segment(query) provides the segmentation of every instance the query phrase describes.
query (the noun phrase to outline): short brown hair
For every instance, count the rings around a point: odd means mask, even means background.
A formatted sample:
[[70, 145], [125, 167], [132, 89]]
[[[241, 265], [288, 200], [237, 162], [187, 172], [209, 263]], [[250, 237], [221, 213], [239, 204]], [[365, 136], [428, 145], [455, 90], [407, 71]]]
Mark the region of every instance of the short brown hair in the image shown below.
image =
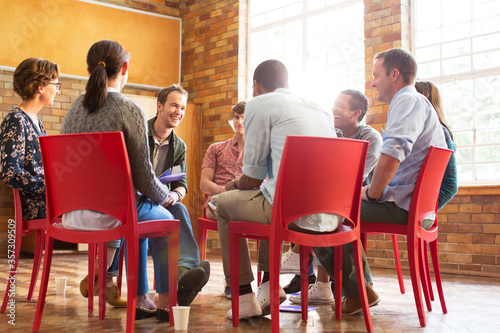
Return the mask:
[[170, 86], [162, 89], [161, 89], [158, 94], [157, 101], [161, 103], [162, 105], [166, 102], [168, 95], [169, 94], [174, 91], [176, 91], [183, 94], [187, 97], [188, 95], [187, 91], [184, 89], [179, 85], [174, 84]]
[[232, 105], [232, 110], [233, 116], [237, 114], [239, 115], [244, 114], [246, 105], [246, 101], [242, 101], [240, 102], [239, 102], [233, 106]]
[[417, 63], [413, 55], [409, 51], [399, 48], [395, 48], [385, 51], [381, 52], [375, 55], [374, 60], [383, 59], [383, 66], [386, 71], [386, 75], [389, 75], [394, 68], [398, 69], [403, 79], [404, 83], [408, 85], [413, 84], [416, 76], [417, 70]]
[[31, 100], [35, 95], [39, 86], [46, 86], [53, 80], [57, 79], [60, 74], [60, 69], [58, 64], [50, 61], [38, 58], [28, 58], [21, 62], [15, 69], [13, 79], [13, 90], [20, 96], [22, 100]]

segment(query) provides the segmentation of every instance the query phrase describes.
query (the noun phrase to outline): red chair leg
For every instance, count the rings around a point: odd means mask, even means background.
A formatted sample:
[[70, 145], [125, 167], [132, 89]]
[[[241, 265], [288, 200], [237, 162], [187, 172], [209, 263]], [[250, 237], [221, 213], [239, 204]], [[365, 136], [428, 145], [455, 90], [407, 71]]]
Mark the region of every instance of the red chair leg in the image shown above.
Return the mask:
[[407, 236], [408, 248], [408, 256], [410, 272], [413, 291], [416, 306], [420, 324], [422, 327], [426, 327], [426, 321], [425, 314], [422, 301], [422, 293], [420, 283], [419, 257], [418, 246], [418, 241], [414, 241], [412, 236]]
[[398, 242], [398, 235], [394, 234], [392, 236], [393, 246], [393, 250], [395, 262], [397, 273], [398, 281], [400, 289], [400, 291], [403, 295], [405, 292], [404, 283], [402, 273], [400, 258]]
[[38, 277], [41, 261], [43, 254], [44, 245], [45, 241], [45, 230], [37, 230], [36, 233], [35, 249], [33, 266], [31, 280], [27, 300], [31, 302], [34, 291]]
[[43, 312], [49, 279], [50, 269], [52, 258], [54, 238], [48, 238], [46, 241], [43, 269], [42, 276], [37, 304], [33, 326], [32, 331], [37, 332], [39, 331]]
[[124, 251], [124, 247], [123, 245], [120, 249], [119, 256], [119, 265], [118, 269], [117, 286], [119, 293], [120, 297], [121, 295], [122, 284], [123, 274], [123, 269]]
[[230, 283], [231, 289], [232, 319], [234, 328], [239, 326], [239, 272], [240, 268], [239, 261], [239, 255], [240, 235], [235, 233], [233, 235], [230, 231], [229, 236], [229, 246], [230, 268], [230, 275], [231, 279]]
[[279, 283], [280, 270], [281, 254], [281, 242], [276, 241], [274, 242], [269, 242], [270, 263], [270, 289], [271, 311], [271, 318], [272, 332], [280, 332], [279, 325], [280, 325], [279, 318], [279, 313], [280, 299], [279, 292], [280, 288]]
[[[262, 271], [257, 271], [257, 286], [261, 286], [260, 285], [262, 281], [262, 277], [263, 273]], [[259, 240], [256, 240], [257, 246], [256, 244], [257, 250], [257, 258], [258, 258], [259, 242]]]
[[367, 242], [367, 234], [365, 233], [361, 233], [360, 236], [362, 246], [364, 250], [366, 256]]
[[173, 231], [168, 234], [168, 248], [169, 278], [169, 303], [170, 307], [169, 312], [169, 319], [170, 325], [174, 325], [173, 311], [172, 307], [177, 304], [177, 286], [178, 264], [179, 240], [179, 228], [178, 230]]
[[307, 321], [308, 319], [308, 288], [309, 280], [308, 282], [309, 272], [309, 257], [310, 247], [306, 246], [299, 246], [300, 256], [300, 276], [301, 296], [302, 294], [301, 300], [301, 304], [302, 320]]
[[438, 257], [437, 246], [437, 239], [429, 244], [431, 255], [433, 267], [436, 283], [437, 288], [443, 313], [446, 314], [447, 310], [445, 302], [441, 279], [440, 272]]
[[[131, 237], [126, 239], [127, 249], [127, 263], [128, 261], [127, 270], [127, 308], [126, 331], [128, 333], [134, 332], [135, 316], [136, 304], [137, 288], [138, 265], [139, 261], [138, 250], [139, 246], [137, 237]], [[169, 323], [173, 324], [173, 320]], [[172, 313], [169, 317], [172, 318]]]
[[98, 283], [99, 289], [98, 287], [99, 293], [99, 319], [103, 320], [105, 317], [105, 309], [106, 303], [105, 299], [106, 291], [106, 283], [107, 273], [106, 275], [107, 267], [107, 243], [100, 243], [98, 246]]
[[342, 264], [343, 246], [335, 246], [334, 249], [334, 268], [335, 290], [335, 318], [339, 321], [341, 318], [341, 307], [337, 305], [341, 304], [342, 292]]
[[373, 332], [373, 327], [370, 313], [365, 282], [364, 274], [363, 270], [362, 257], [361, 241], [355, 240], [353, 243], [353, 251], [355, 263], [357, 279], [358, 283], [359, 294], [361, 299], [363, 314], [366, 328], [368, 332]]
[[90, 243], [92, 244], [88, 244], [88, 312], [91, 313], [93, 312], [93, 304], [94, 292], [95, 270], [96, 248], [96, 244]]
[[421, 276], [420, 277], [422, 285], [422, 288], [426, 305], [428, 311], [432, 311], [432, 307], [429, 288], [430, 288], [430, 282], [428, 279], [424, 262], [424, 253], [426, 250], [424, 245], [425, 245], [423, 240], [419, 239], [418, 241], [419, 253], [419, 267]]
[[430, 295], [430, 300], [433, 301], [434, 301], [434, 296], [432, 286], [432, 282], [430, 272], [430, 267], [428, 257], [427, 242], [425, 241], [423, 241], [424, 249], [423, 253], [424, 263], [423, 261], [426, 277], [427, 275], [428, 288]]

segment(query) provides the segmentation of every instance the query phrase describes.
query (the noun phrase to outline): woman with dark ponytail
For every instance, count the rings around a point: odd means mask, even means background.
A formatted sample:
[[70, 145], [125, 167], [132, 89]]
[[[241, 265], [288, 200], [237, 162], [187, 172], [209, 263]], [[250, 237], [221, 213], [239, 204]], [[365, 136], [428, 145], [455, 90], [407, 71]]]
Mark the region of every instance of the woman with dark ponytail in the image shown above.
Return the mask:
[[[169, 189], [156, 178], [149, 157], [146, 116], [142, 109], [119, 92], [127, 82], [130, 56], [119, 43], [109, 40], [102, 40], [92, 45], [87, 56], [87, 69], [90, 75], [86, 88], [86, 92], [77, 98], [70, 107], [63, 121], [62, 133], [78, 133], [119, 131], [123, 132], [128, 153], [134, 186], [137, 192], [137, 213], [139, 222], [148, 220], [173, 219], [171, 213], [161, 205], [168, 199]], [[168, 264], [167, 237], [151, 239], [149, 248], [153, 255], [156, 289], [159, 295], [159, 303], [157, 307], [148, 297], [147, 265], [148, 239], [139, 239], [140, 254], [139, 261], [136, 319], [155, 316], [160, 322], [169, 320], [168, 283]], [[116, 227], [120, 223], [107, 215], [90, 211], [73, 211], [62, 217], [65, 227], [79, 230], [90, 229], [108, 229]], [[110, 291], [114, 294], [113, 282], [108, 279], [107, 298]], [[88, 286], [84, 278], [81, 285], [82, 295]], [[109, 264], [114, 251], [107, 251], [112, 252], [108, 259]]]

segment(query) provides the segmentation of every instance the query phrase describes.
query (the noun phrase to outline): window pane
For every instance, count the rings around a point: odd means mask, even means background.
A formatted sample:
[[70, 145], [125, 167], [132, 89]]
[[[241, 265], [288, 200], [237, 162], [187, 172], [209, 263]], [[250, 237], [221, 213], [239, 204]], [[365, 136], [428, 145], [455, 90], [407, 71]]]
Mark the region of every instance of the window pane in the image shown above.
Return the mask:
[[469, 182], [473, 180], [472, 169], [472, 165], [468, 164], [470, 165], [457, 165], [458, 180], [461, 181], [469, 181]]
[[420, 64], [418, 68], [418, 76], [422, 78], [424, 78], [439, 77], [441, 73], [441, 69], [439, 60], [434, 62]]
[[[477, 159], [478, 162], [500, 161], [500, 145], [498, 146], [494, 146], [480, 147], [476, 149]], [[500, 177], [500, 173], [498, 176]]]
[[454, 140], [455, 143], [458, 147], [468, 145], [472, 145], [473, 143], [473, 138], [474, 134], [473, 131], [462, 131], [460, 132], [453, 132]]
[[491, 164], [481, 164], [477, 165], [476, 172], [476, 176], [477, 180], [496, 180], [500, 179], [500, 163], [493, 163]]
[[461, 148], [459, 147], [456, 152], [456, 157], [457, 163], [473, 162], [473, 152], [472, 148]]
[[480, 70], [489, 68], [498, 67], [500, 66], [500, 51], [496, 51], [494, 52], [490, 52], [474, 56], [474, 70]]
[[461, 40], [463, 41], [459, 41], [451, 43], [442, 44], [442, 57], [446, 58], [461, 55], [470, 54], [470, 41], [468, 40]]
[[478, 37], [473, 39], [473, 48], [474, 52], [479, 52], [493, 49], [497, 49], [500, 48], [500, 34], [493, 34], [491, 35], [484, 36]]
[[440, 48], [438, 44], [437, 46], [433, 46], [429, 47], [421, 48], [417, 50], [415, 55], [419, 62], [423, 63], [431, 60], [440, 59]]
[[483, 0], [481, 1], [477, 1], [474, 3], [473, 12], [473, 18], [476, 19], [490, 17], [494, 15], [500, 15], [500, 2], [497, 0]]
[[485, 144], [500, 143], [500, 129], [496, 129], [494, 130], [478, 130], [476, 135], [477, 135], [476, 143], [479, 144]]
[[470, 57], [468, 56], [466, 57], [461, 57], [447, 60], [443, 60], [443, 75], [448, 75], [462, 73], [469, 72], [471, 67], [470, 62]]

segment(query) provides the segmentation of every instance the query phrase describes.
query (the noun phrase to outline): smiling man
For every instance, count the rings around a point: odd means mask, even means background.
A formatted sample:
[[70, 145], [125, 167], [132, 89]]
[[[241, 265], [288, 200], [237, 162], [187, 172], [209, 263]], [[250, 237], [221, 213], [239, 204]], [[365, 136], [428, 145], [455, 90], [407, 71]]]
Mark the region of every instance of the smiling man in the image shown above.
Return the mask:
[[[148, 121], [148, 135], [151, 160], [155, 174], [159, 176], [168, 169], [178, 165], [181, 172], [186, 172], [186, 143], [172, 131], [178, 126], [184, 117], [186, 109], [188, 93], [181, 87], [176, 84], [159, 90], [157, 101], [157, 115]], [[210, 263], [206, 260], [200, 261], [199, 250], [193, 232], [189, 215], [186, 207], [180, 202], [187, 192], [187, 184], [186, 176], [168, 184], [170, 190], [168, 199], [163, 206], [171, 212], [175, 219], [181, 220], [181, 226], [189, 226], [180, 230], [179, 245], [178, 305], [188, 305], [193, 301], [197, 294], [208, 281], [210, 274]], [[187, 223], [182, 223], [183, 219]]]

